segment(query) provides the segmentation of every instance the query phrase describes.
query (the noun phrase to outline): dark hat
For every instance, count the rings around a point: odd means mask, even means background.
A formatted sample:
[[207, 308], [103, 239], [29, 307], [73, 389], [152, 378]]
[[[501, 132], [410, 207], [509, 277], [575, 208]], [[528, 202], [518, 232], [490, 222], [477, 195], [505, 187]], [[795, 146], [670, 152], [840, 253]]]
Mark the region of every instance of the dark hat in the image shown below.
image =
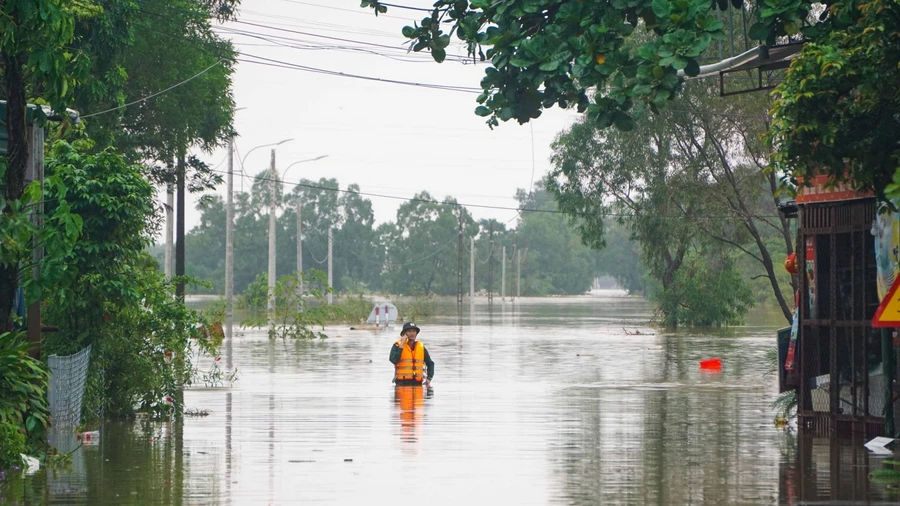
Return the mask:
[[414, 329], [418, 332], [420, 332], [420, 328], [413, 323], [411, 322], [405, 322], [403, 326], [401, 331], [400, 334], [402, 337], [406, 332], [406, 331], [410, 329]]

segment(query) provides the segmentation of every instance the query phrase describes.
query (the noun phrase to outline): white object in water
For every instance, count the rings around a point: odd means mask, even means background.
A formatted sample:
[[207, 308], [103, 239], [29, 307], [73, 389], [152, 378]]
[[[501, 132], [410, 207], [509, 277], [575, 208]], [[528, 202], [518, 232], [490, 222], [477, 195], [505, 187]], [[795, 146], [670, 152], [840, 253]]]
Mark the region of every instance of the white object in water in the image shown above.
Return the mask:
[[895, 441], [897, 439], [886, 437], [876, 437], [866, 443], [864, 446], [871, 451], [877, 454], [882, 455], [893, 455], [893, 451], [886, 447]]
[[379, 324], [383, 323], [387, 325], [397, 320], [398, 312], [397, 307], [390, 303], [382, 302], [383, 303], [376, 304], [371, 311], [367, 319], [367, 323], [374, 323]]
[[97, 444], [99, 443], [100, 433], [99, 431], [91, 431], [89, 432], [84, 432], [77, 435], [77, 439], [85, 445]]

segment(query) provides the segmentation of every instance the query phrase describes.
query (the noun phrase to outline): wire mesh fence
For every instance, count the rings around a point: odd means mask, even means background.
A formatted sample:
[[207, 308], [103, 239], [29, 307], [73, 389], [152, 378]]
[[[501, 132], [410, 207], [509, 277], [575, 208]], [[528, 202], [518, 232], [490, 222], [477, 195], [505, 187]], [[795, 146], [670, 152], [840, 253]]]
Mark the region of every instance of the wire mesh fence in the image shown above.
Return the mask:
[[90, 363], [91, 345], [75, 354], [67, 356], [52, 355], [48, 357], [48, 364], [50, 371], [49, 400], [52, 424], [56, 428], [76, 428], [80, 423], [85, 387], [85, 383]]

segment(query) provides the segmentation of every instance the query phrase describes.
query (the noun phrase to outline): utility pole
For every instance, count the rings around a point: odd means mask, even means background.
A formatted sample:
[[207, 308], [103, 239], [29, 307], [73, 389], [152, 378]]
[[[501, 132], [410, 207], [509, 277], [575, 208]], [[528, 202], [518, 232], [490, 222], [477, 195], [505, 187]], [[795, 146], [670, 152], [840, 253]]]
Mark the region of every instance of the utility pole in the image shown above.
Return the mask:
[[[44, 185], [44, 129], [36, 124], [29, 126], [26, 136], [29, 149], [26, 172], [31, 172], [34, 181], [38, 181], [43, 191]], [[26, 307], [27, 339], [31, 347], [29, 354], [32, 358], [40, 359], [42, 338], [41, 318], [42, 300], [36, 300]], [[33, 279], [40, 280], [40, 262], [43, 258], [44, 250], [38, 243], [37, 238], [33, 238], [32, 260], [33, 264], [32, 271]], [[44, 204], [42, 200], [33, 209], [31, 217], [33, 225], [38, 229], [42, 226], [44, 209]]]
[[506, 249], [503, 245], [501, 253], [502, 257], [501, 268], [501, 301], [505, 303], [505, 299], [506, 277]]
[[300, 193], [298, 192], [296, 199], [296, 227], [297, 231], [296, 244], [298, 287], [299, 293], [302, 297], [303, 289], [302, 264], [302, 224], [301, 211], [302, 205]]
[[517, 250], [516, 255], [517, 264], [516, 269], [517, 269], [516, 292], [516, 299], [520, 298], [520, 293], [521, 271], [521, 250]]
[[167, 190], [166, 226], [164, 269], [166, 279], [171, 280], [174, 269], [174, 258], [173, 254], [174, 238], [174, 215], [175, 197], [172, 183], [167, 183]]
[[276, 259], [275, 253], [276, 245], [276, 187], [275, 187], [277, 176], [275, 161], [275, 149], [273, 148], [270, 155], [270, 163], [269, 182], [270, 198], [268, 250], [268, 291], [267, 314], [269, 327], [273, 326], [274, 320], [275, 303]]
[[329, 291], [327, 295], [327, 302], [330, 306], [333, 302], [333, 295], [331, 292], [333, 285], [333, 227], [329, 227], [328, 232], [328, 285]]
[[[184, 155], [179, 155], [177, 163], [177, 182], [176, 195], [177, 205], [176, 215], [177, 220], [176, 224], [175, 261], [175, 277], [181, 277], [185, 275], [185, 214], [186, 210], [185, 195], [185, 175], [186, 169]], [[184, 302], [185, 288], [184, 281], [180, 280], [176, 285], [176, 296], [180, 301]]]
[[474, 303], [475, 289], [475, 241], [474, 237], [470, 237], [470, 245], [471, 249], [470, 254], [470, 293], [469, 295], [470, 299], [470, 303]]
[[462, 261], [463, 239], [463, 222], [462, 209], [460, 206], [459, 211], [458, 247], [458, 267], [457, 274], [458, 282], [457, 299], [458, 311], [461, 310], [462, 302]]
[[226, 315], [225, 330], [225, 336], [232, 339], [233, 323], [233, 223], [234, 217], [233, 194], [233, 156], [234, 152], [233, 145], [234, 138], [233, 136], [228, 139], [228, 146], [226, 184], [226, 228], [225, 279]]
[[494, 245], [493, 240], [493, 220], [490, 223], [490, 237], [490, 246], [488, 264], [488, 298], [489, 306], [492, 305], [493, 300], [493, 272], [492, 267], [493, 249]]

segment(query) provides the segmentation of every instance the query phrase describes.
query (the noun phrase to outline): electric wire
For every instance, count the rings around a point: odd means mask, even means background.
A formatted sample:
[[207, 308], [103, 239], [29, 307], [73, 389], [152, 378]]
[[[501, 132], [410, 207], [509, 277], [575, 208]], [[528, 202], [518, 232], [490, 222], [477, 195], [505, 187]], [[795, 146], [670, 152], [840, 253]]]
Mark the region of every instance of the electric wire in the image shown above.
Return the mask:
[[199, 77], [222, 63], [222, 61], [220, 60], [198, 73], [165, 89], [125, 104], [97, 112], [85, 115], [81, 115], [80, 118], [84, 119], [97, 116], [125, 108], [149, 100], [181, 86]]
[[[632, 218], [637, 216], [632, 213], [614, 213], [610, 212], [598, 213], [584, 213], [545, 209], [531, 209], [515, 207], [478, 204], [471, 204], [456, 202], [444, 202], [431, 199], [412, 198], [361, 191], [340, 189], [293, 181], [276, 179], [275, 182], [307, 188], [349, 194], [411, 202], [416, 202], [460, 208], [478, 208], [498, 210], [519, 211], [526, 213], [559, 214], [570, 216], [582, 216], [589, 215], [594, 216]], [[739, 217], [729, 216], [711, 216], [695, 216], [691, 218], [700, 220], [705, 219], [740, 219]], [[251, 177], [255, 180], [267, 182], [273, 179], [262, 175]], [[660, 218], [684, 219], [683, 215], [668, 216], [664, 215], [656, 215]], [[778, 215], [754, 215], [754, 218], [778, 218]], [[213, 172], [225, 173], [225, 171], [218, 170]]]
[[323, 260], [318, 260], [313, 253], [312, 250], [309, 245], [309, 241], [307, 241], [303, 243], [306, 247], [306, 249], [312, 259], [319, 264], [322, 264], [329, 260], [328, 256], [327, 252]]

